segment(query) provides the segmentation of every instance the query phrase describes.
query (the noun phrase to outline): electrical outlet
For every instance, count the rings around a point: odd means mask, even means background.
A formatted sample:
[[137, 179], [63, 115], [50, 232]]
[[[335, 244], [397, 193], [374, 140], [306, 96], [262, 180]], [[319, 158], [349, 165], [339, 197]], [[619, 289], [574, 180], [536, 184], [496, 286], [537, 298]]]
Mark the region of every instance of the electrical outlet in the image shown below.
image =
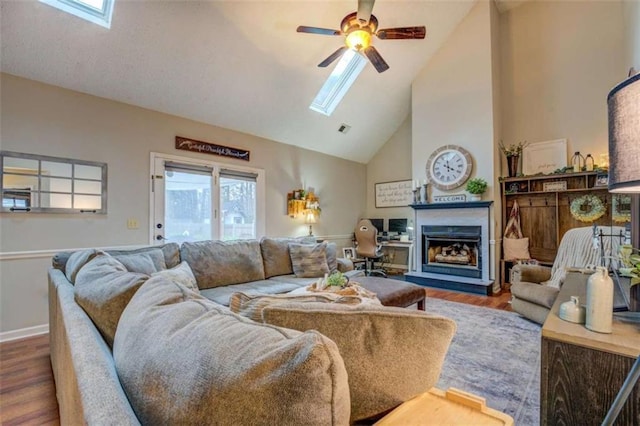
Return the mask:
[[137, 229], [139, 228], [139, 224], [137, 219], [133, 218], [129, 218], [128, 220], [127, 218], [127, 228], [130, 229]]

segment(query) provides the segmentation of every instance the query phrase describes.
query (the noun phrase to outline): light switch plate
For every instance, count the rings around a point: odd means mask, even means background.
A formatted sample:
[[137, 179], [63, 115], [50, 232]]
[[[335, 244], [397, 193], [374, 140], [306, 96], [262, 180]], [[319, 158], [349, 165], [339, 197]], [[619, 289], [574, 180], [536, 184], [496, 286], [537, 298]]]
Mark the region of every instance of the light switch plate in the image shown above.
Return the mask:
[[130, 229], [137, 229], [139, 228], [139, 224], [137, 219], [133, 218], [129, 218], [128, 220], [127, 218], [127, 228]]

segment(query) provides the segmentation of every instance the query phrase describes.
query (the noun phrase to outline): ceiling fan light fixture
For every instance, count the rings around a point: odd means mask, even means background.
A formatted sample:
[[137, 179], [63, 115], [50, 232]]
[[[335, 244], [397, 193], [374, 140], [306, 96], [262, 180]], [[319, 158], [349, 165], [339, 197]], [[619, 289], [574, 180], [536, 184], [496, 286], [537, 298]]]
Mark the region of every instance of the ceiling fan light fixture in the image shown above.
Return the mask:
[[350, 48], [356, 51], [360, 51], [366, 48], [371, 45], [371, 33], [365, 29], [355, 29], [349, 33], [346, 37], [346, 45]]

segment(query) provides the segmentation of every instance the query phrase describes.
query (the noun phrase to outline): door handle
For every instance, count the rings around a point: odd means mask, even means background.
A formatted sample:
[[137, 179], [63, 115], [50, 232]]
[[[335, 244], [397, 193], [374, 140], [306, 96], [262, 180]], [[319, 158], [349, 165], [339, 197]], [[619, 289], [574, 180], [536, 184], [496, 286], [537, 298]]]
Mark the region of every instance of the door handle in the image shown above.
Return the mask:
[[163, 237], [163, 236], [159, 234], [157, 235], [156, 236], [156, 240], [159, 241], [165, 240], [167, 239]]

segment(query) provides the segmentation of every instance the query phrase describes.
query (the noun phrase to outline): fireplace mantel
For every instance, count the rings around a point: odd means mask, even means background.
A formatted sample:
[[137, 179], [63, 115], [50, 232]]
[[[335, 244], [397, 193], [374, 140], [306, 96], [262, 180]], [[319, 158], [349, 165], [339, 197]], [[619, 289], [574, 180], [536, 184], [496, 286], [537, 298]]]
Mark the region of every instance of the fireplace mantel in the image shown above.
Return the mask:
[[476, 201], [472, 202], [464, 202], [442, 203], [409, 204], [409, 206], [415, 210], [440, 209], [452, 209], [469, 208], [490, 207], [493, 203], [493, 201]]

